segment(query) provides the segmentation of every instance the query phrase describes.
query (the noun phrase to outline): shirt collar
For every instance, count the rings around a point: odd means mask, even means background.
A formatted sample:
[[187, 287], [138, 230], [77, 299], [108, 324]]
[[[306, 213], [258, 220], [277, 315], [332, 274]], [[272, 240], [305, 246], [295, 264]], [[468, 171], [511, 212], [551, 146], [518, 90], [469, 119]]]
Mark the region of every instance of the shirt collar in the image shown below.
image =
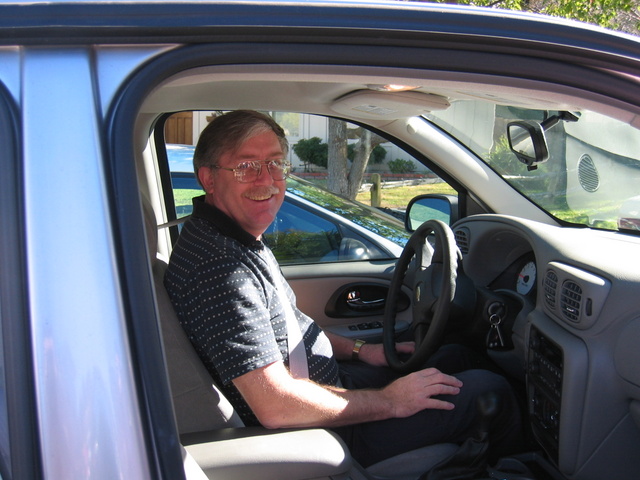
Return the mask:
[[219, 230], [221, 234], [234, 239], [247, 247], [262, 248], [264, 244], [252, 235], [241, 228], [238, 224], [222, 211], [216, 207], [205, 202], [205, 194], [192, 199], [193, 207], [192, 217], [204, 220], [214, 225]]

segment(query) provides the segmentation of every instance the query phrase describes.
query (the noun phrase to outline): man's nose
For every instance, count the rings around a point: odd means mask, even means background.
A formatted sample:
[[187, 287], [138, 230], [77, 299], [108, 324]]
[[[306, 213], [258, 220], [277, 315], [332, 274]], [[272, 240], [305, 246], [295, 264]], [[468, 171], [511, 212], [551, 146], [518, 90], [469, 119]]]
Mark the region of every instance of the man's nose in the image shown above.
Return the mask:
[[262, 184], [266, 184], [268, 185], [273, 183], [274, 181], [272, 177], [268, 167], [266, 164], [262, 164], [261, 169], [258, 175], [258, 177], [254, 183]]

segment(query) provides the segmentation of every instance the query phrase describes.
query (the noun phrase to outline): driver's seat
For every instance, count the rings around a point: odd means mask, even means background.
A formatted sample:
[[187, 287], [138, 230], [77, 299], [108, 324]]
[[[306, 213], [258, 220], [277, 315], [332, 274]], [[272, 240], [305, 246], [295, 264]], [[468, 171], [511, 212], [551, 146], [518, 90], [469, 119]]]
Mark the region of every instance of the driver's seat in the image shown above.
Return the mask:
[[[197, 443], [198, 438], [212, 438], [212, 432], [243, 427], [242, 420], [222, 393], [202, 363], [181, 326], [164, 287], [163, 279], [167, 264], [157, 257], [157, 220], [152, 207], [148, 201], [143, 200], [143, 210], [161, 328], [174, 408], [178, 429], [182, 443]], [[416, 480], [438, 462], [451, 455], [459, 448], [454, 444], [440, 444], [423, 448], [390, 458], [373, 465], [364, 470], [357, 466], [352, 479], [360, 478], [380, 480]], [[195, 458], [196, 462], [203, 467], [207, 462], [206, 451], [201, 448], [190, 449], [187, 445], [187, 449]], [[308, 444], [308, 450], [313, 453], [315, 448], [314, 444]], [[316, 451], [317, 456], [322, 457], [321, 452]]]

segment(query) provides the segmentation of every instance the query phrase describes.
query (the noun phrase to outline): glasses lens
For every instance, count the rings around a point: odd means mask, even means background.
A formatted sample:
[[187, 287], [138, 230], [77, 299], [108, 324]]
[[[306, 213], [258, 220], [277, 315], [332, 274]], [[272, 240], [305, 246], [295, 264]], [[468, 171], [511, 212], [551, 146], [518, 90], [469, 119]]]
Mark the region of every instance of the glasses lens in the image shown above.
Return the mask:
[[274, 160], [267, 163], [269, 171], [271, 175], [274, 180], [283, 180], [288, 176], [290, 168], [290, 164], [283, 161], [278, 160]]
[[[244, 162], [239, 164], [238, 164], [234, 171], [237, 181], [241, 183], [250, 183], [256, 181], [259, 177], [261, 173], [263, 164], [256, 162]], [[265, 163], [270, 174], [274, 180], [284, 180], [289, 175], [290, 171], [291, 165], [285, 162], [278, 160], [274, 160]]]
[[250, 183], [255, 181], [258, 177], [261, 170], [261, 165], [256, 162], [244, 162], [237, 165], [237, 166], [234, 170], [236, 178], [239, 182], [244, 183]]

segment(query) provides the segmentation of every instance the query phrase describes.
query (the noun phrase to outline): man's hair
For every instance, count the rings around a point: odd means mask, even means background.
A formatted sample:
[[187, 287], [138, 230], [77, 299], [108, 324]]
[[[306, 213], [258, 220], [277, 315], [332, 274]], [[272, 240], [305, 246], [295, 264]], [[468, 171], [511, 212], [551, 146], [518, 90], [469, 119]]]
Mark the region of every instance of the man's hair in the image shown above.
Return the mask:
[[193, 160], [194, 170], [198, 179], [198, 171], [200, 167], [211, 167], [217, 165], [220, 157], [228, 152], [233, 152], [239, 149], [246, 140], [271, 130], [277, 136], [286, 157], [289, 147], [284, 130], [275, 121], [272, 117], [256, 111], [244, 110], [237, 110], [219, 116], [212, 120], [202, 132], [195, 149]]

